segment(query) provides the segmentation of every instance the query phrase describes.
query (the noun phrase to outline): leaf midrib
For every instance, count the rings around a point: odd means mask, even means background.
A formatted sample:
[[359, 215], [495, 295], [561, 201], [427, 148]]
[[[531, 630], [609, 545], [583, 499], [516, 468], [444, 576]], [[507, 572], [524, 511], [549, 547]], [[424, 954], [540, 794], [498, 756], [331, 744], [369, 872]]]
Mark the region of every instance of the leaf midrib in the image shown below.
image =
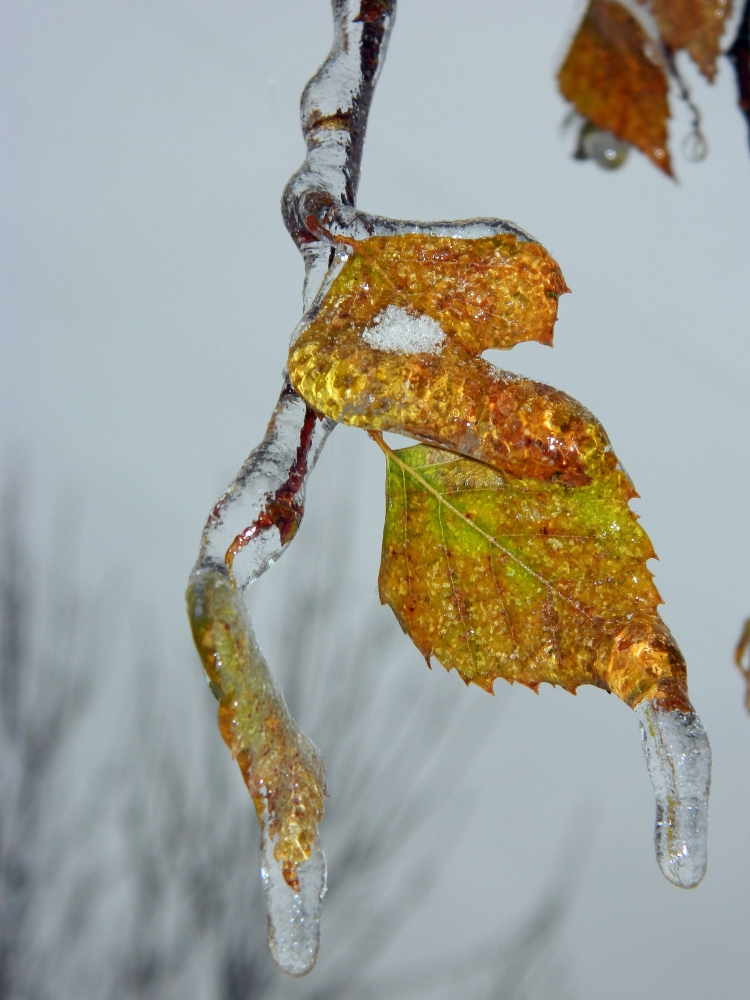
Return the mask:
[[592, 620], [595, 616], [577, 602], [561, 592], [556, 585], [548, 580], [525, 563], [516, 555], [450, 503], [443, 494], [419, 474], [416, 469], [401, 460], [397, 455], [385, 442], [380, 432], [368, 431], [369, 436], [375, 441], [388, 458], [394, 462], [404, 473], [409, 475], [416, 481], [443, 506], [483, 538], [491, 545], [502, 552], [523, 570], [551, 591], [560, 599]]

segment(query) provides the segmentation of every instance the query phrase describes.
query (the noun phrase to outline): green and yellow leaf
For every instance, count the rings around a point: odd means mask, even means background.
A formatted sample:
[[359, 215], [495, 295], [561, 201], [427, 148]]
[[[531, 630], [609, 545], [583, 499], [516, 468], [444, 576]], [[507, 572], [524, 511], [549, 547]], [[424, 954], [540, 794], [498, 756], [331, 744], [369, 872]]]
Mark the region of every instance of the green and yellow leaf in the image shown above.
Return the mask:
[[656, 609], [661, 601], [645, 562], [655, 555], [650, 541], [627, 504], [634, 491], [621, 468], [601, 470], [586, 487], [510, 477], [485, 464], [443, 450], [420, 445], [393, 452], [374, 434], [387, 456], [386, 516], [379, 581], [381, 601], [390, 605], [403, 629], [427, 659], [433, 656], [464, 679], [491, 691], [498, 677], [537, 688], [544, 681], [574, 691], [580, 684], [594, 684], [613, 691], [631, 706], [647, 696], [669, 701], [671, 706], [686, 704], [685, 663]]

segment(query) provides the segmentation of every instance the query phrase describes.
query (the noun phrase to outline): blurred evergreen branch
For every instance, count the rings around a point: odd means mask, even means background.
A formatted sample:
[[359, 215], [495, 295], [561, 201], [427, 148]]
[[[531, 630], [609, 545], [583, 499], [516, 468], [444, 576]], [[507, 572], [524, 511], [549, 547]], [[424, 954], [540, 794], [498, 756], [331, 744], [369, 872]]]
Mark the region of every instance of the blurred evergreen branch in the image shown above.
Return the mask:
[[49, 903], [48, 890], [59, 866], [60, 842], [66, 835], [65, 816], [49, 816], [54, 783], [61, 780], [60, 764], [69, 740], [88, 706], [98, 638], [98, 612], [89, 608], [85, 620], [77, 596], [70, 555], [65, 546], [71, 533], [63, 531], [49, 562], [46, 588], [32, 569], [31, 553], [25, 541], [23, 473], [19, 470], [9, 477], [0, 504], [0, 823], [0, 999], [55, 996], [55, 991], [44, 982], [44, 969], [50, 964], [36, 946], [36, 923]]
[[[418, 913], [451, 847], [457, 843], [477, 789], [466, 776], [498, 713], [471, 719], [472, 699], [457, 699], [395, 653], [399, 636], [385, 611], [341, 614], [350, 592], [345, 531], [337, 547], [310, 541], [310, 579], [295, 579], [281, 606], [283, 683], [292, 710], [327, 755], [329, 793], [325, 822], [330, 874], [324, 951], [316, 971], [302, 981], [290, 980], [277, 971], [268, 954], [253, 810], [239, 776], [215, 733], [215, 702], [208, 691], [171, 684], [168, 670], [148, 651], [128, 676], [125, 711], [87, 695], [93, 680], [110, 666], [100, 638], [99, 615], [79, 598], [69, 550], [53, 556], [46, 592], [37, 583], [23, 525], [23, 491], [16, 487], [6, 492], [0, 529], [2, 756], [0, 770], [0, 1000], [203, 997], [212, 1000], [300, 997], [311, 1000], [357, 997], [467, 996], [485, 998], [560, 997], [558, 981], [550, 988], [547, 976], [574, 887], [571, 881], [553, 887], [512, 941], [486, 940], [466, 954], [446, 955], [383, 971], [382, 958]], [[115, 749], [93, 752], [70, 744], [85, 712], [105, 717]], [[75, 773], [84, 770], [88, 792], [71, 821], [61, 822], [59, 802], [72, 797]]]

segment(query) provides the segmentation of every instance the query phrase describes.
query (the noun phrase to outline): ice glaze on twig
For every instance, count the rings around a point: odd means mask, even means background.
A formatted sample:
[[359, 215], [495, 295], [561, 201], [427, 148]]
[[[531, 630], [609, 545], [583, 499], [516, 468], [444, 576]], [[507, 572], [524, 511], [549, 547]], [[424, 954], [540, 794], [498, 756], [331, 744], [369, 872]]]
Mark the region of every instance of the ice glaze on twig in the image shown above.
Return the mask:
[[[320, 906], [325, 887], [325, 861], [317, 836], [325, 789], [323, 764], [317, 751], [293, 721], [259, 649], [241, 593], [278, 558], [295, 535], [303, 517], [306, 482], [334, 422], [316, 415], [294, 390], [285, 374], [281, 394], [265, 435], [209, 515], [186, 597], [195, 641], [219, 706], [220, 729], [254, 797], [261, 828], [262, 871], [272, 953], [278, 965], [291, 975], [301, 975], [312, 969], [317, 956]], [[310, 305], [329, 265], [330, 246], [320, 239], [317, 226], [337, 223], [340, 210], [353, 211], [369, 107], [395, 15], [396, 0], [333, 0], [334, 42], [327, 60], [308, 84], [302, 96], [302, 128], [307, 146], [307, 157], [284, 191], [282, 210], [285, 223], [305, 259], [304, 309]], [[318, 220], [311, 231], [307, 219]]]

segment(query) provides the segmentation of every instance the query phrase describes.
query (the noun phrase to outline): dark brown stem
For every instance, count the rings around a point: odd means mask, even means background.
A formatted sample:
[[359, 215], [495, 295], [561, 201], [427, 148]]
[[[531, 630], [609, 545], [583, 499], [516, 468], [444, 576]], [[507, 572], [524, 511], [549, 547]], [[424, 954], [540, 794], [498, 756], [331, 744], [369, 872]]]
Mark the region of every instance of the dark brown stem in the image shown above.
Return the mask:
[[368, 114], [376, 82], [385, 57], [388, 41], [395, 17], [396, 0], [333, 0], [334, 28], [334, 43], [327, 59], [306, 86], [301, 99], [301, 125], [307, 148], [305, 161], [286, 186], [282, 200], [282, 212], [288, 231], [300, 249], [319, 238], [308, 228], [307, 219], [311, 215], [324, 225], [330, 225], [341, 206], [355, 206]]
[[750, 140], [750, 0], [746, 0], [745, 5], [735, 41], [726, 53], [727, 58], [733, 63], [737, 77], [738, 93], [738, 103], [747, 121]]

